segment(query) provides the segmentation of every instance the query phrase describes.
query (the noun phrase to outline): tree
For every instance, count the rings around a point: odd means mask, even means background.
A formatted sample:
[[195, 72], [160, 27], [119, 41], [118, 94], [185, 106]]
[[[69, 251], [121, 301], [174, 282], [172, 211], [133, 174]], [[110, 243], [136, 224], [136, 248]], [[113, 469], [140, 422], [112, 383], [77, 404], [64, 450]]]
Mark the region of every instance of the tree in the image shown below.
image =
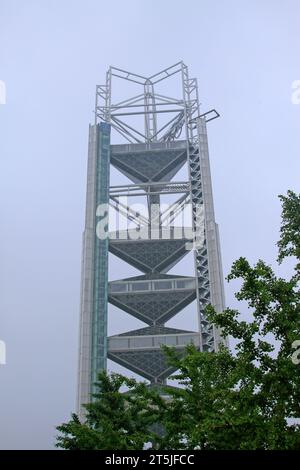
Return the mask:
[[163, 445], [167, 448], [234, 449], [300, 449], [300, 426], [290, 422], [300, 417], [300, 365], [294, 363], [291, 359], [294, 341], [300, 339], [300, 293], [299, 289], [300, 269], [300, 197], [289, 191], [287, 196], [280, 196], [282, 203], [282, 220], [278, 259], [279, 263], [292, 255], [296, 260], [295, 272], [289, 281], [275, 276], [272, 269], [261, 260], [252, 268], [245, 258], [241, 258], [234, 263], [227, 280], [239, 279], [243, 283], [235, 298], [247, 303], [251, 318], [247, 321], [241, 321], [239, 312], [229, 308], [220, 313], [209, 305], [206, 312], [210, 321], [222, 328], [224, 336], [230, 335], [238, 341], [235, 354], [225, 349], [217, 353], [200, 353], [192, 346], [188, 348], [188, 354], [182, 359], [177, 358], [175, 351], [166, 351], [173, 365], [180, 371], [175, 378], [185, 385], [185, 389], [170, 390], [171, 399], [164, 418], [165, 433]]
[[[88, 419], [82, 425], [75, 414], [71, 421], [57, 428], [64, 435], [58, 437], [58, 446], [67, 449], [142, 449], [146, 442], [150, 442], [155, 449], [300, 449], [300, 427], [294, 420], [300, 417], [300, 365], [292, 361], [293, 345], [300, 337], [300, 196], [290, 191], [286, 196], [280, 196], [282, 204], [282, 219], [278, 258], [279, 263], [290, 257], [296, 260], [294, 274], [287, 280], [276, 276], [271, 267], [260, 259], [252, 268], [246, 258], [240, 258], [233, 265], [227, 280], [240, 279], [242, 288], [235, 294], [238, 301], [247, 302], [249, 313], [247, 321], [242, 320], [239, 311], [228, 308], [223, 312], [216, 312], [212, 306], [207, 306], [206, 313], [210, 321], [222, 329], [224, 336], [232, 336], [237, 343], [234, 353], [224, 347], [214, 353], [200, 352], [192, 345], [188, 346], [185, 357], [179, 357], [174, 349], [164, 348], [169, 361], [178, 372], [173, 378], [179, 381], [182, 386], [165, 388], [170, 399], [163, 400], [156, 390], [149, 389], [145, 384], [114, 374], [110, 377], [103, 371], [99, 376], [99, 390], [93, 403], [86, 405]], [[154, 433], [154, 423], [163, 427], [164, 433]], [[120, 389], [125, 384], [129, 390], [128, 394], [122, 394]]]
[[[105, 371], [100, 371], [96, 385], [97, 391], [93, 396], [94, 400], [90, 403], [85, 405], [86, 411], [86, 420], [82, 424], [76, 414], [72, 414], [72, 420], [57, 427], [61, 434], [57, 439], [56, 446], [69, 450], [136, 450], [143, 449], [144, 444], [150, 441], [154, 443], [157, 437], [155, 432], [150, 429], [158, 419], [156, 410], [163, 409], [162, 399], [156, 390], [149, 389], [145, 383], [140, 383], [116, 373], [110, 375]], [[127, 387], [127, 392], [121, 392], [122, 387]]]

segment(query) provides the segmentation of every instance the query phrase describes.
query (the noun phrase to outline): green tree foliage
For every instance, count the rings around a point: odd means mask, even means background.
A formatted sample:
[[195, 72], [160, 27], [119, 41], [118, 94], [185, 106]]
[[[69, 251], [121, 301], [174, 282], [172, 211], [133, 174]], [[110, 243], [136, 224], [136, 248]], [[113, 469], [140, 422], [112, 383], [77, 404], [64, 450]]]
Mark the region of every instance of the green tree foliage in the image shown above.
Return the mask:
[[[145, 383], [140, 383], [116, 373], [109, 375], [104, 371], [100, 371], [96, 385], [98, 391], [93, 396], [93, 402], [85, 405], [86, 413], [86, 419], [84, 423], [80, 422], [76, 414], [72, 414], [72, 420], [57, 427], [61, 434], [57, 439], [57, 446], [69, 450], [136, 450], [143, 449], [144, 443], [156, 441], [156, 434], [150, 428], [158, 421], [158, 411], [164, 408], [164, 403], [157, 391], [149, 389]], [[124, 386], [127, 390], [124, 394]]]
[[[216, 312], [212, 306], [206, 307], [209, 320], [222, 329], [223, 335], [234, 338], [236, 345], [234, 353], [223, 347], [216, 353], [200, 352], [192, 345], [188, 346], [185, 357], [178, 357], [174, 349], [164, 348], [169, 361], [178, 372], [174, 377], [181, 385], [177, 388], [167, 388], [168, 400], [161, 399], [157, 391], [149, 389], [146, 385], [116, 374], [109, 376], [103, 372], [99, 375], [99, 390], [93, 403], [86, 405], [87, 413], [86, 422], [81, 424], [75, 414], [70, 422], [56, 428], [63, 434], [58, 437], [57, 446], [67, 449], [142, 449], [145, 442], [152, 442], [152, 447], [159, 449], [300, 449], [300, 426], [295, 423], [295, 418], [300, 418], [300, 365], [292, 361], [293, 343], [300, 338], [300, 197], [289, 190], [287, 196], [280, 196], [282, 204], [282, 220], [278, 259], [279, 264], [289, 257], [296, 260], [294, 274], [287, 280], [276, 276], [272, 268], [260, 260], [252, 267], [244, 257], [234, 263], [227, 280], [240, 280], [241, 286], [235, 297], [248, 306], [247, 321], [242, 319], [239, 311], [228, 308], [223, 312]], [[153, 432], [154, 425], [158, 423], [164, 428], [163, 434]], [[125, 395], [120, 390], [125, 384], [129, 391]]]
[[273, 269], [260, 260], [253, 268], [244, 257], [235, 262], [227, 280], [241, 280], [241, 287], [235, 298], [248, 304], [248, 321], [241, 320], [239, 312], [229, 308], [219, 314], [211, 305], [207, 309], [207, 314], [211, 322], [222, 328], [223, 334], [234, 338], [237, 343], [234, 354], [224, 348], [217, 353], [199, 353], [193, 346], [189, 346], [187, 356], [181, 360], [176, 357], [175, 351], [166, 351], [174, 365], [179, 371], [176, 377], [186, 388], [169, 392], [173, 399], [169, 403], [165, 424], [164, 447], [169, 448], [193, 448], [197, 446], [202, 449], [300, 449], [300, 426], [290, 424], [300, 417], [300, 364], [295, 364], [291, 359], [294, 341], [300, 339], [300, 292], [299, 288], [300, 264], [300, 197], [289, 191], [287, 196], [280, 196], [282, 203], [282, 220], [278, 259], [280, 263], [286, 258], [292, 256], [296, 258], [295, 272], [289, 281], [275, 276]]

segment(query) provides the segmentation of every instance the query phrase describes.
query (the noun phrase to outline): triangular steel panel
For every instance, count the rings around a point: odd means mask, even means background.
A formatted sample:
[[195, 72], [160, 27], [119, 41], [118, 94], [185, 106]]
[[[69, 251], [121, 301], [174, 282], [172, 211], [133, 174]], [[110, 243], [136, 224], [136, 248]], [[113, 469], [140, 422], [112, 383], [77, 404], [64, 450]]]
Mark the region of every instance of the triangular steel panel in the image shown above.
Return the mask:
[[[108, 352], [108, 357], [115, 362], [132, 371], [142, 376], [151, 381], [162, 381], [175, 371], [175, 368], [168, 364], [164, 352], [160, 349], [153, 350], [141, 350], [137, 352], [133, 351]], [[178, 353], [184, 355], [184, 349]]]
[[149, 182], [170, 181], [183, 165], [186, 161], [186, 151], [181, 149], [167, 149], [159, 151], [147, 150], [136, 152], [120, 153], [120, 154], [112, 152], [111, 157], [111, 164], [131, 180], [135, 183]]
[[167, 272], [171, 267], [182, 259], [189, 252], [186, 248], [187, 239], [171, 239], [167, 240], [139, 240], [135, 241], [125, 240], [110, 240], [109, 245], [109, 251], [128, 263], [141, 271], [146, 273], [153, 272]]
[[130, 314], [149, 325], [158, 324], [163, 324], [178, 313], [181, 310], [193, 301], [196, 297], [196, 290], [189, 290], [179, 291], [173, 290], [169, 292], [161, 292], [137, 293], [139, 292], [115, 294], [117, 293], [110, 293], [108, 297], [109, 302], [114, 305]]

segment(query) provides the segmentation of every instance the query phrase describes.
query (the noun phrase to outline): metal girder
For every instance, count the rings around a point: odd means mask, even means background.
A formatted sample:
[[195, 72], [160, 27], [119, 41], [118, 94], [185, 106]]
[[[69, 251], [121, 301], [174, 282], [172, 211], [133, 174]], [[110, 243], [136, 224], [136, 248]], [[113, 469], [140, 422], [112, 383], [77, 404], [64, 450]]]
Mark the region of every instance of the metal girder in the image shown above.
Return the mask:
[[183, 330], [181, 329], [171, 328], [159, 325], [155, 325], [157, 326], [150, 326], [134, 330], [131, 330], [127, 332], [116, 335], [119, 337], [145, 336], [149, 336], [153, 337], [157, 335], [169, 335], [184, 334], [182, 333], [189, 334], [194, 333], [193, 331]]
[[[110, 186], [110, 195], [115, 197], [126, 196], [136, 196], [141, 195], [143, 196], [147, 194], [151, 195], [156, 194], [164, 194], [187, 193], [190, 191], [190, 184], [187, 182], [176, 182], [172, 183], [171, 182], [160, 182], [142, 183], [130, 185]], [[157, 188], [157, 190], [154, 189]], [[143, 190], [143, 192], [140, 191]]]
[[127, 219], [133, 222], [138, 226], [145, 226], [149, 225], [149, 219], [136, 211], [132, 209], [127, 205], [123, 203], [117, 198], [112, 195], [110, 195], [110, 206], [118, 212], [125, 216]]

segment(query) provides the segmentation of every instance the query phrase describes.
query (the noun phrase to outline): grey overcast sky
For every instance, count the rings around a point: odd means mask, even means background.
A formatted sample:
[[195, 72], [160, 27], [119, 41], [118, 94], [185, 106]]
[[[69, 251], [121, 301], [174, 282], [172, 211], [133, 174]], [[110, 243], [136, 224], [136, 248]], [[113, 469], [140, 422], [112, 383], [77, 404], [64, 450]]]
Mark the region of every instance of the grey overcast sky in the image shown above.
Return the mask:
[[[56, 425], [67, 419], [75, 406], [78, 334], [81, 239], [84, 221], [88, 124], [93, 120], [95, 84], [103, 82], [108, 65], [112, 65], [148, 76], [182, 59], [189, 66], [191, 75], [199, 78], [199, 91], [203, 111], [215, 107], [222, 117], [209, 125], [209, 140], [216, 215], [220, 227], [224, 273], [228, 274], [232, 261], [244, 254], [252, 263], [259, 258], [275, 264], [280, 214], [280, 206], [277, 196], [290, 188], [299, 192], [300, 156], [300, 105], [292, 104], [292, 83], [300, 78], [300, 2], [296, 0], [163, 0], [83, 0], [0, 0], [0, 80], [5, 82], [7, 91], [6, 104], [0, 106], [1, 199], [0, 337], [7, 345], [7, 365], [0, 365], [0, 449], [42, 449], [53, 448]], [[234, 306], [234, 286], [225, 284], [227, 305]], [[117, 278], [126, 273], [126, 269], [114, 272], [118, 265], [113, 262], [111, 276]], [[283, 267], [283, 274], [289, 274], [289, 267]]]

